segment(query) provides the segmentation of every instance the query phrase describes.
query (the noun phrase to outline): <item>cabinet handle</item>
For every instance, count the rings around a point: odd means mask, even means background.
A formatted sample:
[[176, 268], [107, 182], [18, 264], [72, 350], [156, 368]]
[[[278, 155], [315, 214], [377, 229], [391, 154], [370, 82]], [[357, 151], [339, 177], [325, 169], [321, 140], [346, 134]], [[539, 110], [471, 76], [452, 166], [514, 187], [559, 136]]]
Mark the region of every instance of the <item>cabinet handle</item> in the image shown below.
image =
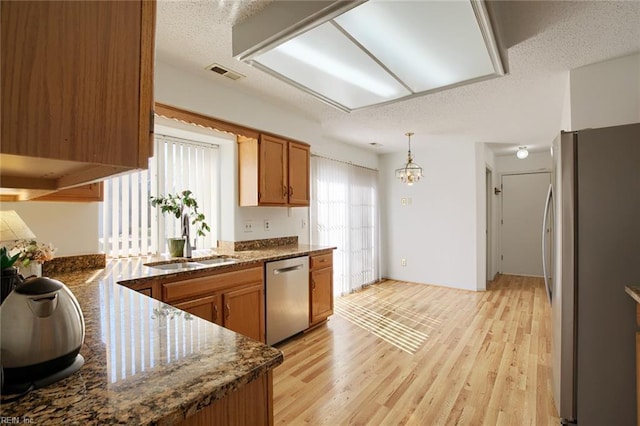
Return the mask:
[[287, 195], [287, 187], [284, 185], [282, 186], [283, 190], [283, 197], [286, 197]]
[[288, 194], [290, 197], [293, 196], [293, 189], [290, 185], [289, 189], [289, 193]]
[[212, 306], [214, 307], [214, 321], [218, 319], [218, 309], [217, 305]]
[[312, 280], [312, 288], [314, 291], [316, 287], [315, 280]]
[[230, 315], [230, 307], [228, 303], [224, 306], [226, 306], [226, 314], [225, 319], [228, 319]]

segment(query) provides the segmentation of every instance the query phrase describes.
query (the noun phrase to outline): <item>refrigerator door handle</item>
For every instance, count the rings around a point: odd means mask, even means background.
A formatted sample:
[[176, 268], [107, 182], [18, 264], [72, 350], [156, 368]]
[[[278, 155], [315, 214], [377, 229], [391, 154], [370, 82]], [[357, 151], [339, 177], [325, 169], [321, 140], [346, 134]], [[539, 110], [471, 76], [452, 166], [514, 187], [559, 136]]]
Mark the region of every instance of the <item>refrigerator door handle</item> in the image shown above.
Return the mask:
[[553, 188], [551, 183], [549, 186], [548, 193], [545, 204], [543, 220], [542, 229], [542, 261], [544, 280], [548, 298], [550, 304], [552, 300], [552, 294], [550, 286], [548, 277], [546, 261], [547, 253], [547, 220], [550, 208], [553, 201]]

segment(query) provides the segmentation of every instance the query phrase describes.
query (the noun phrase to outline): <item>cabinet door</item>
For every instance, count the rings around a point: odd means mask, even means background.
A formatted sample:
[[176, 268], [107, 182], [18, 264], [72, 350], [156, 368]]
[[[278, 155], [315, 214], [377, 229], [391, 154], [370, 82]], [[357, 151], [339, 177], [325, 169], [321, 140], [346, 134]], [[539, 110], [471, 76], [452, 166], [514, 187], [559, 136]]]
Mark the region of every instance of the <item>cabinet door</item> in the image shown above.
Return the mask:
[[289, 176], [289, 184], [288, 201], [290, 205], [309, 206], [309, 192], [310, 149], [309, 146], [293, 142], [289, 142], [288, 152]]
[[216, 295], [209, 296], [189, 301], [175, 304], [173, 306], [177, 308], [190, 313], [198, 317], [222, 326], [223, 324], [221, 312], [220, 296]]
[[310, 284], [311, 288], [311, 316], [310, 321], [312, 325], [324, 320], [329, 316], [333, 314], [333, 284], [332, 280], [333, 272], [333, 268], [323, 268], [325, 269], [316, 270], [311, 272], [311, 280]]
[[287, 203], [288, 195], [288, 177], [287, 148], [287, 141], [266, 135], [261, 135], [259, 149], [260, 158], [259, 165], [259, 197], [258, 201], [260, 205], [283, 205]]
[[3, 161], [0, 167], [4, 178], [15, 179], [18, 188], [49, 189], [86, 182], [130, 169], [146, 168], [152, 144], [153, 73], [155, 1], [9, 1], [2, 2], [1, 17], [2, 47], [1, 51], [2, 97], [1, 153], [24, 157], [37, 158], [38, 163], [31, 162], [31, 169], [15, 177], [11, 162]]
[[251, 338], [258, 341], [264, 342], [264, 303], [263, 286], [261, 282], [254, 285], [223, 293], [224, 313], [224, 327]]

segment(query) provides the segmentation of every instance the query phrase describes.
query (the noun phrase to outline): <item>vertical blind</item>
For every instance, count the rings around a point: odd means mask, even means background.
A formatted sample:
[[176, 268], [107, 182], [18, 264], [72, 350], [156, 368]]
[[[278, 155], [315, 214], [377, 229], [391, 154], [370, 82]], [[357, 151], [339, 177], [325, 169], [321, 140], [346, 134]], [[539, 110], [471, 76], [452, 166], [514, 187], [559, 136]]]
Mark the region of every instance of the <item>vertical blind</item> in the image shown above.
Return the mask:
[[[158, 167], [158, 172], [163, 169], [164, 173], [158, 173], [156, 194], [179, 193], [187, 189], [191, 190], [193, 197], [197, 200], [200, 212], [204, 214], [207, 222], [213, 230], [204, 237], [196, 237], [196, 229], [191, 225], [191, 242], [194, 247], [201, 248], [212, 248], [217, 240], [214, 236], [218, 221], [217, 212], [215, 206], [219, 191], [218, 176], [218, 156], [217, 146], [167, 136], [157, 135], [156, 140], [156, 152]], [[179, 237], [181, 233], [181, 221], [172, 216], [164, 216], [156, 209], [158, 226], [152, 234], [152, 238], [161, 251], [166, 251], [166, 239], [172, 237]]]
[[181, 235], [180, 221], [173, 216], [166, 216], [150, 206], [149, 195], [174, 194], [189, 189], [198, 202], [199, 209], [205, 216], [212, 231], [205, 236], [196, 238], [196, 229], [191, 229], [191, 240], [199, 248], [212, 248], [217, 238], [218, 209], [217, 204], [219, 188], [218, 177], [219, 164], [217, 145], [198, 142], [160, 135], [155, 135], [155, 157], [149, 158], [149, 169], [104, 180], [104, 199], [100, 216], [101, 228], [100, 232], [101, 250], [110, 257], [120, 257], [135, 256], [167, 251], [166, 238]]
[[155, 175], [155, 162], [149, 160], [149, 169], [104, 180], [104, 198], [100, 215], [101, 228], [100, 236], [101, 250], [110, 257], [122, 257], [144, 255], [154, 252], [154, 248], [151, 238], [150, 226], [152, 221], [150, 208], [148, 199], [149, 195], [150, 176]]
[[334, 256], [334, 294], [338, 296], [354, 291], [365, 285], [379, 280], [379, 236], [377, 171], [317, 156], [312, 156], [312, 167], [311, 239], [313, 244], [337, 246]]

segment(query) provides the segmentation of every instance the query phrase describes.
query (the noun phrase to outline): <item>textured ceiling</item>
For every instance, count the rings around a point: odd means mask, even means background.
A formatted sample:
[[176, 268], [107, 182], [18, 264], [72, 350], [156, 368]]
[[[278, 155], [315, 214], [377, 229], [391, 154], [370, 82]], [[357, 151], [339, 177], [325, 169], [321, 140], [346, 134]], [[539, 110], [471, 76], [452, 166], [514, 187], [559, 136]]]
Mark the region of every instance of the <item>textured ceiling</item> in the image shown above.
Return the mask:
[[[498, 153], [512, 151], [514, 146], [526, 145], [533, 151], [545, 149], [559, 131], [568, 70], [640, 51], [640, 1], [605, 2], [567, 1], [499, 1], [492, 4], [502, 42], [507, 49], [509, 72], [507, 76], [431, 94], [390, 105], [349, 113], [336, 110], [307, 94], [231, 57], [231, 26], [265, 8], [272, 1], [226, 0], [179, 1], [159, 0], [157, 22], [157, 59], [198, 75], [296, 110], [321, 123], [325, 136], [370, 149], [369, 143], [376, 142], [383, 145], [375, 150], [386, 152], [406, 149], [406, 131], [416, 132], [411, 142], [417, 145], [431, 140], [488, 142]], [[215, 62], [247, 76], [235, 82], [205, 70], [206, 66]]]

